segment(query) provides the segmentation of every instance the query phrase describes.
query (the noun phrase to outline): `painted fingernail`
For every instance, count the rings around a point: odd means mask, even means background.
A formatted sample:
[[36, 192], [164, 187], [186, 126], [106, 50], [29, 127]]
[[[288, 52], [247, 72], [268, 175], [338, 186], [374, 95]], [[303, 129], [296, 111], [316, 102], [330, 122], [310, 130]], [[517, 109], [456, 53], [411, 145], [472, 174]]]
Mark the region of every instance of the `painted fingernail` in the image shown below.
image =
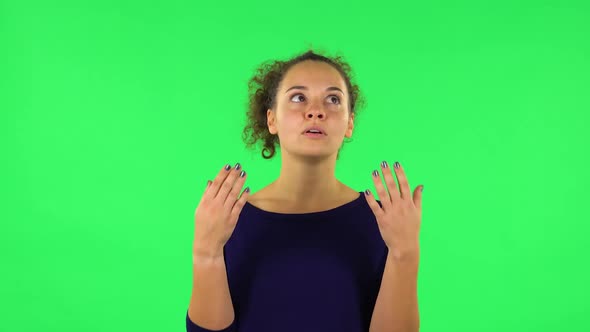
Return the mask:
[[370, 191], [368, 190], [369, 189], [365, 190], [365, 195], [369, 196], [370, 195]]
[[400, 163], [396, 161], [394, 165], [394, 166], [397, 170], [400, 166]]
[[232, 167], [230, 166], [232, 165], [228, 164], [223, 168], [227, 171]]
[[378, 177], [379, 174], [377, 170], [374, 170], [372, 174], [373, 174], [374, 177]]
[[382, 161], [381, 166], [383, 168], [387, 168], [388, 166], [387, 162], [386, 161]]
[[248, 186], [245, 190], [245, 192], [249, 193], [250, 192], [250, 188]]
[[245, 172], [243, 169], [239, 175], [240, 177], [244, 177], [246, 173]]
[[239, 170], [240, 168], [241, 167], [239, 163], [237, 163], [234, 168], [235, 170]]

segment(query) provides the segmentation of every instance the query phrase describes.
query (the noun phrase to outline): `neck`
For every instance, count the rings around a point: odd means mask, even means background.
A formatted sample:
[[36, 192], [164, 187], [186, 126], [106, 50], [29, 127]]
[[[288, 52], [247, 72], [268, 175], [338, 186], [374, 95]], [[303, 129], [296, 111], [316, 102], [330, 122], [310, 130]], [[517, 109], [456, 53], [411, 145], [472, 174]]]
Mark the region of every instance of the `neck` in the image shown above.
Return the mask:
[[343, 185], [335, 176], [335, 163], [336, 155], [331, 156], [324, 158], [308, 158], [303, 159], [290, 157], [287, 153], [282, 156], [282, 163], [279, 177], [270, 185], [274, 194], [275, 198], [291, 203], [297, 203], [306, 206], [328, 201], [333, 199], [342, 193]]

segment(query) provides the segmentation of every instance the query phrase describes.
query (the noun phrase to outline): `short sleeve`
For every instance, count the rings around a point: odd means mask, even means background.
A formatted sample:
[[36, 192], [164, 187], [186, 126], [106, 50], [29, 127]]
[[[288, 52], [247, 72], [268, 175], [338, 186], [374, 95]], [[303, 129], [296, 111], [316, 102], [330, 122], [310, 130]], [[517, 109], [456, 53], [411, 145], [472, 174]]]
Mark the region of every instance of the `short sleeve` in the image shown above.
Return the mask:
[[194, 323], [190, 318], [188, 314], [188, 310], [187, 309], [186, 320], [186, 331], [189, 332], [236, 332], [237, 330], [235, 326], [235, 318], [229, 326], [221, 330], [214, 330], [206, 329]]

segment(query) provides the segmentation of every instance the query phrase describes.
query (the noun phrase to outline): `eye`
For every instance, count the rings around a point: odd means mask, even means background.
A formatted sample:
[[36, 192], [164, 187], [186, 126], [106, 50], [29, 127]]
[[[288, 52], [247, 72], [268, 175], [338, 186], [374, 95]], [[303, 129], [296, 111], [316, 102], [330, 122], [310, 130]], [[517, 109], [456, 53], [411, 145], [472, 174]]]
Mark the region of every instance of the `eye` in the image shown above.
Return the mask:
[[339, 97], [335, 95], [332, 95], [328, 97], [331, 97], [336, 98], [337, 102], [337, 104], [340, 104], [340, 98]]
[[[334, 95], [331, 95], [327, 97], [335, 98], [337, 101], [338, 102], [334, 104], [340, 104], [340, 98], [338, 96]], [[293, 98], [296, 96], [303, 96], [303, 94], [298, 93], [293, 95], [292, 95], [290, 100], [294, 101], [293, 100]]]
[[291, 101], [293, 101], [293, 98], [296, 96], [302, 96], [304, 95], [297, 93], [299, 94], [295, 94], [291, 96]]

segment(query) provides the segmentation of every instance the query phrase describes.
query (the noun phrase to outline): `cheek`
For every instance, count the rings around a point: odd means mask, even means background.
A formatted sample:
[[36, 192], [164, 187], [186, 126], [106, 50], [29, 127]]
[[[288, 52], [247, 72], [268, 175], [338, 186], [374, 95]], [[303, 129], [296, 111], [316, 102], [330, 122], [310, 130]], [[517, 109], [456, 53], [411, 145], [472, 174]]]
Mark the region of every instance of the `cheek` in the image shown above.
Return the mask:
[[292, 110], [288, 110], [287, 108], [281, 115], [280, 119], [282, 122], [283, 126], [288, 127], [295, 125], [296, 125], [296, 121], [301, 119], [302, 115], [300, 111]]
[[285, 117], [286, 116], [292, 116], [294, 112], [295, 113], [301, 112], [302, 106], [294, 103], [292, 103], [285, 105], [284, 110]]
[[296, 112], [291, 112], [285, 111], [278, 116], [276, 120], [276, 126], [277, 128], [286, 132], [292, 132], [302, 126], [301, 121], [301, 115]]

